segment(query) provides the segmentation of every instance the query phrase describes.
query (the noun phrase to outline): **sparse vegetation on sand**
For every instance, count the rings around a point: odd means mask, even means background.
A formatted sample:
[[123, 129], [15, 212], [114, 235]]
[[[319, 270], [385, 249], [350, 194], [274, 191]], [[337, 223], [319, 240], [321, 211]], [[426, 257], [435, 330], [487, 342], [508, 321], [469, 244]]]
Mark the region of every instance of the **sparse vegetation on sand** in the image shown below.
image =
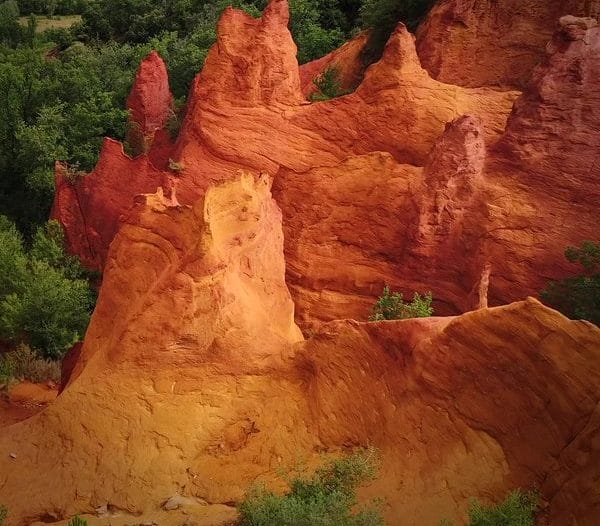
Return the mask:
[[289, 482], [290, 489], [285, 495], [277, 495], [261, 486], [253, 487], [240, 507], [241, 519], [237, 526], [382, 526], [384, 522], [376, 506], [361, 509], [357, 508], [356, 488], [364, 483], [375, 478], [377, 471], [377, 456], [373, 448], [355, 454], [328, 462], [317, 470], [311, 478], [295, 478]]

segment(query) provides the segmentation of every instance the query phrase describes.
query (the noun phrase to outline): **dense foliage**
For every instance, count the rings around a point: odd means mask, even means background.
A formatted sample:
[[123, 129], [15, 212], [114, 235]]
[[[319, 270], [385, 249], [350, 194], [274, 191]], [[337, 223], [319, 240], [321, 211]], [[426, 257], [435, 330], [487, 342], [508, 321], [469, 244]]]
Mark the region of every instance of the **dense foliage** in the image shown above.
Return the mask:
[[432, 293], [428, 292], [422, 295], [415, 293], [411, 303], [404, 302], [402, 293], [396, 292], [391, 292], [388, 286], [385, 286], [382, 294], [373, 307], [373, 310], [369, 320], [374, 321], [404, 319], [420, 317], [428, 317], [433, 314], [432, 301]]
[[546, 289], [541, 293], [542, 300], [572, 319], [584, 319], [592, 322], [600, 326], [600, 243], [595, 243], [591, 241], [584, 241], [579, 248], [575, 247], [568, 247], [565, 251], [565, 256], [568, 261], [579, 265], [581, 269], [577, 275], [558, 281], [550, 283]]
[[374, 478], [377, 470], [375, 454], [371, 449], [350, 456], [332, 461], [319, 468], [311, 478], [296, 478], [291, 481], [289, 492], [283, 495], [277, 495], [260, 487], [254, 488], [240, 506], [241, 518], [238, 526], [383, 526], [383, 521], [378, 511], [374, 508], [357, 510], [356, 488], [363, 483]]
[[363, 26], [370, 29], [370, 34], [363, 58], [366, 64], [372, 63], [380, 58], [386, 42], [398, 23], [402, 22], [412, 31], [416, 30], [419, 23], [425, 16], [437, 0], [364, 0], [360, 9], [360, 14]]
[[87, 326], [94, 301], [94, 295], [85, 272], [75, 258], [64, 253], [62, 231], [58, 223], [50, 222], [37, 230], [29, 248], [25, 246], [21, 235], [13, 223], [0, 215], [0, 339], [18, 344], [22, 342], [28, 344], [46, 358], [59, 358], [77, 341], [82, 337]]

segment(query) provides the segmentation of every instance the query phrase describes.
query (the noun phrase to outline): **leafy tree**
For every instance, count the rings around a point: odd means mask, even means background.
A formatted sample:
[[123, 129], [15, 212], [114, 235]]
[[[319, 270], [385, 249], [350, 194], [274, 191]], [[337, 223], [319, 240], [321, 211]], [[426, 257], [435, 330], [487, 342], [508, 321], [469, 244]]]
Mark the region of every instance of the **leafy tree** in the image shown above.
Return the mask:
[[371, 321], [379, 321], [386, 320], [403, 319], [419, 317], [428, 317], [433, 314], [432, 301], [432, 295], [430, 291], [422, 295], [415, 293], [412, 302], [408, 304], [404, 302], [402, 293], [396, 292], [392, 293], [387, 285], [383, 288], [383, 293], [373, 307], [372, 314], [369, 319]]
[[238, 526], [378, 526], [383, 525], [383, 520], [376, 509], [365, 509], [354, 511], [357, 505], [356, 488], [363, 483], [374, 478], [377, 470], [373, 450], [368, 450], [364, 452], [330, 462], [317, 470], [311, 479], [297, 478], [290, 482], [290, 491], [284, 495], [277, 495], [260, 487], [254, 487], [240, 507], [241, 518]]
[[13, 0], [8, 0], [0, 3], [0, 42], [13, 46], [17, 45], [21, 38], [21, 29], [19, 25], [19, 16], [20, 14], [17, 2]]
[[94, 295], [85, 276], [85, 272], [74, 258], [64, 254], [62, 231], [57, 222], [51, 222], [36, 232], [31, 249], [27, 253], [20, 235], [14, 225], [4, 217], [0, 217], [0, 239], [3, 243], [0, 249], [0, 294], [0, 337], [13, 343], [26, 342], [46, 358], [58, 359], [77, 341], [81, 338], [87, 326], [94, 301]]
[[290, 0], [290, 30], [298, 48], [298, 62], [302, 64], [323, 56], [341, 45], [344, 41], [346, 36], [338, 24], [331, 24], [329, 28], [322, 23], [323, 13], [319, 10], [322, 4], [317, 0]]
[[565, 257], [569, 262], [580, 265], [582, 269], [579, 274], [559, 281], [551, 282], [541, 294], [542, 300], [572, 319], [584, 319], [592, 322], [600, 326], [600, 244], [588, 240], [583, 242], [580, 247], [568, 247], [565, 251]]

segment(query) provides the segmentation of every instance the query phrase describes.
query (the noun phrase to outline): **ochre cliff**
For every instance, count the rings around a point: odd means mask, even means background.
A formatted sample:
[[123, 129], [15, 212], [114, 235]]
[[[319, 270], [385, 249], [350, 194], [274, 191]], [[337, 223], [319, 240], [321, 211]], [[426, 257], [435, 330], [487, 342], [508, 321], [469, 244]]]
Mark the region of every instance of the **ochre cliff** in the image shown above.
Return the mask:
[[244, 174], [211, 189], [193, 205], [179, 205], [159, 192], [138, 197], [109, 249], [99, 300], [70, 384], [50, 407], [28, 420], [4, 429], [0, 436], [1, 497], [10, 510], [10, 526], [41, 519], [47, 522], [104, 507], [132, 516], [154, 510], [174, 494], [215, 504], [237, 502], [255, 479], [282, 488], [277, 471], [294, 466], [301, 452], [312, 465], [324, 454], [372, 444], [381, 451], [381, 477], [363, 493], [386, 498], [384, 511], [389, 524], [434, 524], [443, 518], [461, 520], [470, 496], [486, 499], [518, 487], [539, 487], [550, 524], [592, 524], [600, 509], [598, 494], [587, 490], [600, 473], [600, 453], [594, 441], [600, 422], [595, 416], [600, 398], [600, 330], [585, 322], [570, 321], [533, 299], [454, 317], [370, 323], [347, 320], [330, 322], [306, 342], [293, 322], [293, 304], [285, 286], [281, 214], [270, 194], [270, 177]]
[[559, 18], [565, 15], [600, 17], [600, 0], [439, 0], [417, 31], [417, 48], [424, 68], [437, 80], [464, 86], [487, 86], [494, 85], [517, 88], [525, 87], [533, 69], [544, 57], [546, 44], [551, 38]]
[[[173, 109], [163, 61], [154, 53], [143, 62], [128, 103], [143, 140], [139, 154], [130, 158], [118, 142], [107, 139], [94, 172], [74, 181], [68, 167], [57, 164], [57, 192], [52, 215], [63, 223], [70, 249], [103, 275], [98, 303], [81, 349], [73, 357], [64, 391], [51, 406], [28, 420], [4, 428], [0, 434], [0, 497], [10, 510], [9, 526], [51, 521], [105, 507], [132, 516], [158, 509], [173, 494], [213, 504], [236, 503], [256, 479], [282, 489], [277, 473], [296, 464], [300, 452], [312, 466], [326, 455], [374, 444], [383, 458], [380, 476], [362, 495], [383, 497], [388, 524], [435, 524], [444, 518], [462, 521], [470, 497], [495, 500], [516, 487], [539, 489], [547, 524], [595, 526], [600, 510], [600, 497], [593, 483], [600, 477], [600, 329], [584, 321], [570, 321], [528, 296], [571, 270], [561, 259], [565, 246], [596, 237], [599, 214], [598, 178], [600, 29], [593, 20], [564, 16], [524, 92], [455, 86], [435, 80], [420, 65], [413, 36], [400, 24], [390, 39], [381, 60], [370, 67], [354, 93], [328, 101], [310, 104], [305, 97], [309, 66], [298, 69], [285, 0], [273, 0], [260, 20], [228, 8], [219, 22], [218, 39], [190, 91], [185, 120], [174, 145], [164, 130]], [[433, 290], [436, 312], [458, 316], [371, 323], [365, 321], [385, 282], [405, 292]]]
[[[381, 60], [369, 68], [355, 93], [313, 105], [305, 100], [293, 42], [287, 29], [287, 4], [279, 0], [272, 2], [261, 20], [230, 8], [220, 19], [218, 38], [192, 88], [180, 136], [170, 153], [172, 170], [152, 159], [152, 150], [131, 160], [115, 142], [107, 141], [95, 172], [73, 185], [64, 180], [59, 166], [54, 214], [64, 224], [70, 245], [92, 268], [104, 268], [107, 249], [136, 194], [152, 192], [160, 185], [181, 204], [193, 204], [212, 183], [229, 179], [241, 169], [274, 176], [274, 195], [282, 208], [288, 281], [296, 306], [297, 320], [304, 329], [342, 316], [364, 319], [385, 282], [406, 292], [433, 290], [438, 313], [461, 313], [482, 303], [498, 305], [538, 293], [549, 281], [570, 271], [562, 256], [565, 247], [595, 236], [598, 217], [595, 153], [600, 119], [596, 111], [600, 88], [594, 80], [597, 71], [599, 31], [592, 20], [565, 19], [524, 94], [487, 88], [464, 88], [434, 81], [420, 65], [412, 37], [401, 24], [389, 41]], [[140, 70], [140, 78], [163, 78], [163, 67], [152, 54]], [[169, 96], [164, 94], [160, 108], [168, 106]], [[150, 112], [153, 104], [136, 104]], [[570, 180], [569, 190], [558, 192]], [[146, 70], [157, 67], [154, 76]]]

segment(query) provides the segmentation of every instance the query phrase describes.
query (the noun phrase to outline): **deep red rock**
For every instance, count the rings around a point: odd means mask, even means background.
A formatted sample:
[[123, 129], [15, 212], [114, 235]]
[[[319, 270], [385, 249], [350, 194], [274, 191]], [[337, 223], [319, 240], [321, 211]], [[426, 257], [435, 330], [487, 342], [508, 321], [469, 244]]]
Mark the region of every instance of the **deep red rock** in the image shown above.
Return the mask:
[[137, 154], [149, 153], [154, 164], [159, 167], [165, 168], [167, 164], [171, 146], [169, 138], [164, 129], [170, 119], [174, 118], [173, 97], [170, 91], [166, 65], [156, 51], [152, 51], [142, 62], [138, 71], [127, 102], [127, 107], [130, 113], [129, 123], [128, 142]]
[[[118, 229], [119, 219], [133, 204], [135, 194], [155, 191], [160, 186], [182, 204], [192, 204], [213, 183], [233, 177], [241, 169], [275, 174], [274, 191], [284, 213], [288, 281], [296, 301], [298, 319], [306, 328], [316, 322], [349, 316], [367, 318], [370, 306], [387, 283], [406, 292], [433, 290], [438, 313], [459, 313], [479, 305], [500, 304], [539, 292], [548, 281], [570, 271], [561, 254], [566, 246], [595, 236], [597, 219], [594, 153], [598, 141], [597, 29], [576, 21], [565, 24], [527, 91], [517, 103], [504, 137], [499, 142], [508, 110], [517, 93], [455, 87], [435, 81], [420, 67], [412, 36], [401, 25], [390, 40], [380, 62], [371, 66], [354, 94], [312, 105], [303, 100], [295, 57], [295, 47], [287, 30], [286, 4], [278, 2], [259, 21], [233, 9], [225, 12], [220, 22], [219, 38], [191, 92], [188, 111], [173, 158], [177, 171], [161, 172], [144, 156], [129, 161], [110, 141], [94, 174], [68, 191], [60, 180], [54, 213], [65, 225], [72, 250], [81, 253], [88, 265], [102, 267], [108, 246]], [[249, 52], [256, 67], [244, 67]], [[472, 116], [459, 119], [444, 132], [448, 123], [466, 114]]]

